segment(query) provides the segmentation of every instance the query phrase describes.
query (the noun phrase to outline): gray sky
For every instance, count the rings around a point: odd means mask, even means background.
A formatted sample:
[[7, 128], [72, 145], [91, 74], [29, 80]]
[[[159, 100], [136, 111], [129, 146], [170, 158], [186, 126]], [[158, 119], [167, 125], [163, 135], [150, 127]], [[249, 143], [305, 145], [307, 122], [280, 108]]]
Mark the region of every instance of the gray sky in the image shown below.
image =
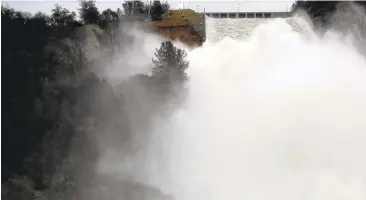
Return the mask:
[[[289, 10], [291, 6], [294, 1], [286, 0], [279, 1], [273, 0], [245, 0], [230, 1], [220, 0], [222, 1], [214, 0], [203, 0], [199, 1], [189, 0], [184, 0], [184, 7], [190, 8], [202, 12], [205, 7], [206, 12], [234, 12], [238, 11], [245, 12], [254, 11], [252, 12], [269, 11], [284, 11]], [[17, 10], [25, 11], [35, 13], [39, 11], [44, 12], [49, 14], [56, 3], [72, 11], [76, 11], [79, 6], [77, 1], [68, 0], [58, 1], [49, 1], [44, 0], [32, 1], [14, 1], [10, 0], [1, 2], [7, 4], [11, 7]], [[106, 10], [104, 9], [110, 8], [114, 10], [121, 7], [123, 0], [111, 0], [107, 1], [97, 0], [96, 3], [97, 7], [101, 10]], [[176, 8], [181, 7], [183, 1], [177, 0], [167, 0], [173, 9]]]

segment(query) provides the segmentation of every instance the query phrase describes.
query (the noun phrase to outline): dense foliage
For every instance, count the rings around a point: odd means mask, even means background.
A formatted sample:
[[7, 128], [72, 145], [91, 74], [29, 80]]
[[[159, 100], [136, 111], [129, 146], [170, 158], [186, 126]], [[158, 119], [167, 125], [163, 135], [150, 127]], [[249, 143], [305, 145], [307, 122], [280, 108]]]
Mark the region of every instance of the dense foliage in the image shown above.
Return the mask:
[[122, 5], [124, 12], [124, 14], [128, 16], [135, 15], [142, 15], [148, 18], [153, 21], [158, 21], [162, 19], [161, 15], [168, 12], [170, 8], [170, 6], [167, 2], [163, 3], [159, 1], [154, 0], [153, 2], [144, 3], [138, 0], [134, 0], [132, 1], [125, 1]]
[[[93, 188], [88, 171], [92, 169], [98, 156], [93, 137], [98, 134], [98, 126], [111, 126], [121, 140], [122, 147], [128, 139], [129, 126], [127, 120], [120, 120], [127, 118], [127, 113], [123, 111], [122, 105], [125, 98], [114, 90], [108, 82], [90, 70], [90, 66], [104, 65], [109, 62], [98, 63], [99, 60], [106, 60], [110, 55], [121, 54], [125, 40], [121, 39], [121, 24], [127, 15], [133, 15], [132, 9], [144, 14], [149, 6], [137, 1], [132, 2], [138, 6], [130, 6], [131, 2], [127, 1], [121, 8], [116, 10], [108, 9], [100, 12], [93, 1], [81, 0], [78, 14], [81, 20], [77, 20], [77, 14], [56, 4], [50, 15], [40, 13], [32, 14], [17, 11], [3, 6], [1, 10], [2, 34], [2, 106], [3, 110], [2, 125], [2, 198], [16, 200], [40, 198], [47, 199], [92, 199], [90, 195], [75, 193], [80, 186]], [[169, 41], [163, 44], [157, 52], [164, 52], [168, 55], [156, 54], [155, 68], [167, 74], [178, 66], [180, 75], [185, 77], [184, 70], [188, 67], [188, 63], [185, 59], [185, 52], [175, 47]], [[95, 50], [100, 53], [96, 56], [87, 51], [91, 48], [84, 43], [89, 33], [97, 38]], [[140, 83], [145, 81], [146, 85], [151, 87], [152, 83], [159, 82], [160, 76], [139, 75]], [[78, 155], [69, 154], [77, 147]], [[156, 16], [154, 9], [150, 10], [152, 16]], [[161, 61], [170, 60], [165, 64]]]

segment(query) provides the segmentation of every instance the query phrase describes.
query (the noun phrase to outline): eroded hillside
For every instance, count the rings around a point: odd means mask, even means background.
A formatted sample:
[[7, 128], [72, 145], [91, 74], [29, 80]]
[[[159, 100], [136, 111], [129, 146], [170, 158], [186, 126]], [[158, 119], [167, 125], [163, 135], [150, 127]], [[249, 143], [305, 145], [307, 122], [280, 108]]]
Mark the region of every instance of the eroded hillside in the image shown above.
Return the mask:
[[172, 40], [178, 40], [190, 46], [200, 46], [205, 40], [205, 20], [204, 15], [199, 14], [189, 9], [182, 9], [180, 10], [172, 10], [164, 14], [161, 21], [151, 22], [150, 23], [151, 26], [156, 28], [159, 33], [167, 37]]

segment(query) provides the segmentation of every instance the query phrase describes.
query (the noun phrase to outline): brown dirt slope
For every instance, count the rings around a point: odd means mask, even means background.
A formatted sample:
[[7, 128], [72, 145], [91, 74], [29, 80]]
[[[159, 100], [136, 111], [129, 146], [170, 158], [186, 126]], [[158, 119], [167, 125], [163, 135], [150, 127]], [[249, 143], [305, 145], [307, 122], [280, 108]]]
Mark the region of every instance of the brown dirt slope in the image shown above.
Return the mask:
[[158, 32], [167, 37], [173, 40], [179, 40], [184, 43], [190, 46], [201, 46], [205, 39], [205, 31], [204, 16], [196, 13], [192, 10], [188, 9], [182, 9], [180, 10], [172, 10], [167, 13], [163, 15], [163, 20], [155, 22], [150, 22], [150, 25], [157, 28]]

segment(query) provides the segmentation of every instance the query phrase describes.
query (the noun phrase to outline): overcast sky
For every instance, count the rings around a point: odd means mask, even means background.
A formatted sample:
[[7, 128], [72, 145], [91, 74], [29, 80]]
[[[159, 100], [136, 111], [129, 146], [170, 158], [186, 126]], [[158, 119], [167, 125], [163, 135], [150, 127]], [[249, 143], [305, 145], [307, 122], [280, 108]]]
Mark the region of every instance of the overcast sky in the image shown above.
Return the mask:
[[[203, 0], [199, 1], [195, 0], [187, 0], [183, 3], [185, 7], [200, 11], [201, 13], [205, 7], [206, 12], [237, 12], [235, 11], [247, 12], [274, 11], [272, 12], [280, 11], [284, 11], [289, 10], [291, 6], [294, 1], [286, 0], [279, 1], [273, 0], [245, 0], [230, 1], [220, 0], [222, 1], [214, 0]], [[17, 10], [25, 11], [35, 13], [39, 11], [44, 12], [49, 14], [56, 3], [60, 4], [61, 6], [73, 11], [77, 11], [78, 6], [78, 1], [67, 0], [59, 1], [40, 0], [36, 1], [13, 1], [1, 1], [4, 5], [4, 3], [13, 8]], [[114, 10], [121, 7], [123, 0], [108, 0], [110, 1], [102, 0], [97, 0], [96, 3], [97, 7], [101, 10], [106, 10], [104, 9], [110, 8]], [[174, 8], [182, 7], [182, 1], [178, 0], [168, 0], [168, 2], [174, 10]], [[144, 2], [147, 0], [143, 0]]]

